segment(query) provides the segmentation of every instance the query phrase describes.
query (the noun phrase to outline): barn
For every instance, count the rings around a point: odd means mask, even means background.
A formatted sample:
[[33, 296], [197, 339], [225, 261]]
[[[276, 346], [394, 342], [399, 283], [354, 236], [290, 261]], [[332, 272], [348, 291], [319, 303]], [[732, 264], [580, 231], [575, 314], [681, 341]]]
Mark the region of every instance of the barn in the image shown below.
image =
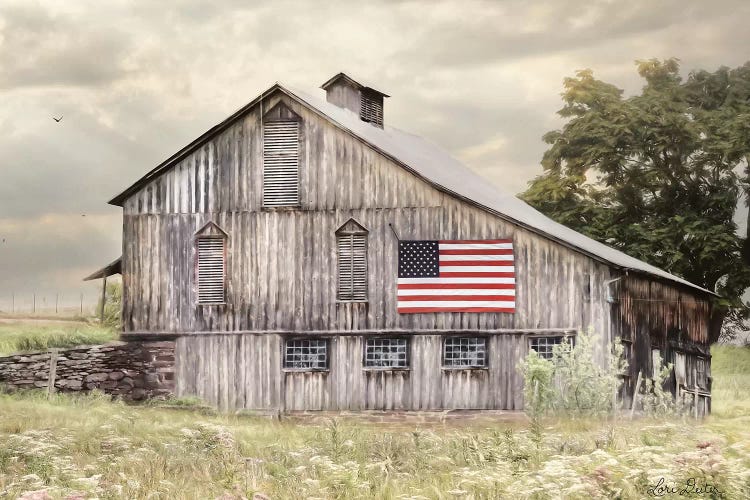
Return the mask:
[[622, 342], [629, 365], [622, 396], [631, 399], [638, 374], [650, 376], [657, 354], [674, 364], [671, 391], [694, 399], [702, 413], [710, 411], [710, 343], [717, 339], [722, 313], [711, 306], [714, 293], [563, 227], [471, 171], [432, 142], [386, 125], [385, 94], [340, 72], [323, 84], [324, 98], [277, 83], [162, 163], [109, 202], [123, 209], [123, 250], [119, 270], [123, 278], [123, 340], [171, 342], [174, 346], [174, 393], [201, 397], [222, 409], [289, 412], [306, 411], [523, 409], [522, 379], [516, 364], [532, 349], [547, 357], [554, 345], [588, 327], [602, 334], [598, 358], [615, 342]]

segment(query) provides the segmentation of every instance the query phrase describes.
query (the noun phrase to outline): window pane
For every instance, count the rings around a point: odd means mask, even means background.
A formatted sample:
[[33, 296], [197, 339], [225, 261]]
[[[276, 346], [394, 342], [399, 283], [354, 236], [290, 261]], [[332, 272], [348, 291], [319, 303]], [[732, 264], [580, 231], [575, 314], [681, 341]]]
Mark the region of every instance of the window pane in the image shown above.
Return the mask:
[[444, 366], [457, 367], [482, 367], [487, 366], [486, 345], [486, 339], [477, 337], [447, 337], [444, 342], [444, 350], [443, 352]]
[[328, 341], [325, 339], [295, 339], [286, 341], [285, 347], [284, 364], [284, 368], [297, 369], [327, 369], [328, 365]]
[[365, 367], [388, 368], [404, 368], [408, 367], [408, 343], [407, 339], [397, 338], [368, 338], [366, 341], [365, 356]]
[[[540, 357], [546, 359], [552, 359], [553, 355], [553, 346], [563, 343], [565, 336], [555, 336], [553, 337], [532, 337], [529, 342], [530, 349], [532, 349], [537, 352]], [[571, 345], [573, 344], [573, 340], [571, 337], [570, 340]]]

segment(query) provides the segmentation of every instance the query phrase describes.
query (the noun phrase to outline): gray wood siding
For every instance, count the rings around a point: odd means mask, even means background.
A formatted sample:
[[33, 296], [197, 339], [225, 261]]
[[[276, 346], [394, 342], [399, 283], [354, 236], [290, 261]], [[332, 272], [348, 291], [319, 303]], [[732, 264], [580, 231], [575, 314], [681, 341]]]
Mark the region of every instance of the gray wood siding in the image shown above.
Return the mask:
[[[182, 214], [164, 217], [150, 215], [126, 217], [123, 266], [125, 290], [124, 323], [126, 332], [169, 332], [274, 330], [287, 331], [379, 329], [468, 329], [594, 328], [606, 332], [608, 313], [603, 282], [609, 278], [609, 269], [593, 260], [483, 214], [479, 210], [445, 206], [440, 208], [302, 212], [294, 211], [203, 214]], [[438, 235], [453, 239], [514, 237], [517, 275], [517, 313], [456, 313], [400, 314], [396, 313], [397, 242], [388, 224], [398, 228], [412, 228], [410, 237], [430, 239]], [[227, 232], [227, 305], [196, 305], [194, 286], [194, 233], [210, 218]], [[336, 229], [352, 216], [368, 229], [368, 302], [363, 304], [341, 303], [336, 301]], [[593, 283], [592, 302], [586, 301], [583, 290], [588, 279]]]
[[[609, 309], [603, 284], [611, 275], [608, 267], [584, 255], [510, 223], [501, 218], [441, 192], [307, 109], [285, 98], [285, 103], [302, 118], [301, 170], [301, 208], [297, 210], [262, 210], [262, 174], [261, 119], [258, 107], [128, 199], [124, 206], [123, 270], [124, 286], [124, 332], [208, 332], [237, 331], [380, 330], [584, 328], [590, 326], [609, 334]], [[444, 313], [399, 315], [396, 311], [397, 243], [389, 223], [406, 239], [457, 239], [514, 238], [517, 274], [517, 313]], [[227, 232], [227, 305], [197, 307], [194, 294], [193, 234], [208, 221], [213, 221]], [[352, 217], [368, 230], [368, 304], [345, 304], [336, 302], [336, 230]], [[588, 278], [592, 285], [592, 301], [587, 301], [583, 292]], [[270, 110], [278, 101], [278, 97], [263, 101], [263, 110]]]
[[224, 410], [244, 408], [259, 410], [429, 410], [452, 409], [522, 409], [522, 378], [516, 369], [518, 362], [529, 351], [525, 335], [495, 335], [488, 338], [489, 364], [487, 369], [443, 369], [441, 365], [442, 337], [438, 335], [416, 335], [411, 338], [412, 361], [410, 370], [363, 370], [363, 336], [334, 336], [330, 341], [330, 370], [326, 372], [306, 372], [282, 371], [280, 358], [284, 339], [278, 334], [245, 334], [241, 335], [201, 335], [179, 337], [176, 343], [176, 390], [178, 396], [196, 395]]

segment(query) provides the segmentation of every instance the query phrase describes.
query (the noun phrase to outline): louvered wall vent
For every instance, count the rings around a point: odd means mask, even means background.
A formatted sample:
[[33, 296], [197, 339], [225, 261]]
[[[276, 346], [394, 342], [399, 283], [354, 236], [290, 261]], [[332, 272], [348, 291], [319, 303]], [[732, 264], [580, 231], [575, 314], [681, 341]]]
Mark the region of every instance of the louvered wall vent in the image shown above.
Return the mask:
[[367, 234], [349, 234], [337, 235], [338, 257], [338, 290], [337, 299], [344, 301], [367, 301]]
[[264, 124], [263, 158], [264, 162], [263, 173], [263, 207], [273, 207], [296, 206], [300, 205], [299, 186], [299, 122], [290, 120], [268, 122]]
[[382, 128], [383, 126], [383, 96], [362, 90], [360, 96], [360, 118], [364, 121], [369, 122]]
[[223, 303], [225, 300], [225, 238], [214, 236], [208, 237], [198, 237], [197, 242], [198, 261], [197, 264], [197, 281], [198, 303], [203, 304], [212, 304]]

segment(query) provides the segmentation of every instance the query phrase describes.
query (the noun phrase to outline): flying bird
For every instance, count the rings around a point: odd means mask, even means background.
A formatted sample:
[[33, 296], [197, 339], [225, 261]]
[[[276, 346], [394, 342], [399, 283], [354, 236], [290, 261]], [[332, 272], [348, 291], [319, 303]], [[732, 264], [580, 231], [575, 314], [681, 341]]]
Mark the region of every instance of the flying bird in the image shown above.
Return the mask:
[[52, 117], [55, 122], [60, 122], [62, 120], [63, 116], [62, 114], [59, 118], [55, 118], [54, 116]]

